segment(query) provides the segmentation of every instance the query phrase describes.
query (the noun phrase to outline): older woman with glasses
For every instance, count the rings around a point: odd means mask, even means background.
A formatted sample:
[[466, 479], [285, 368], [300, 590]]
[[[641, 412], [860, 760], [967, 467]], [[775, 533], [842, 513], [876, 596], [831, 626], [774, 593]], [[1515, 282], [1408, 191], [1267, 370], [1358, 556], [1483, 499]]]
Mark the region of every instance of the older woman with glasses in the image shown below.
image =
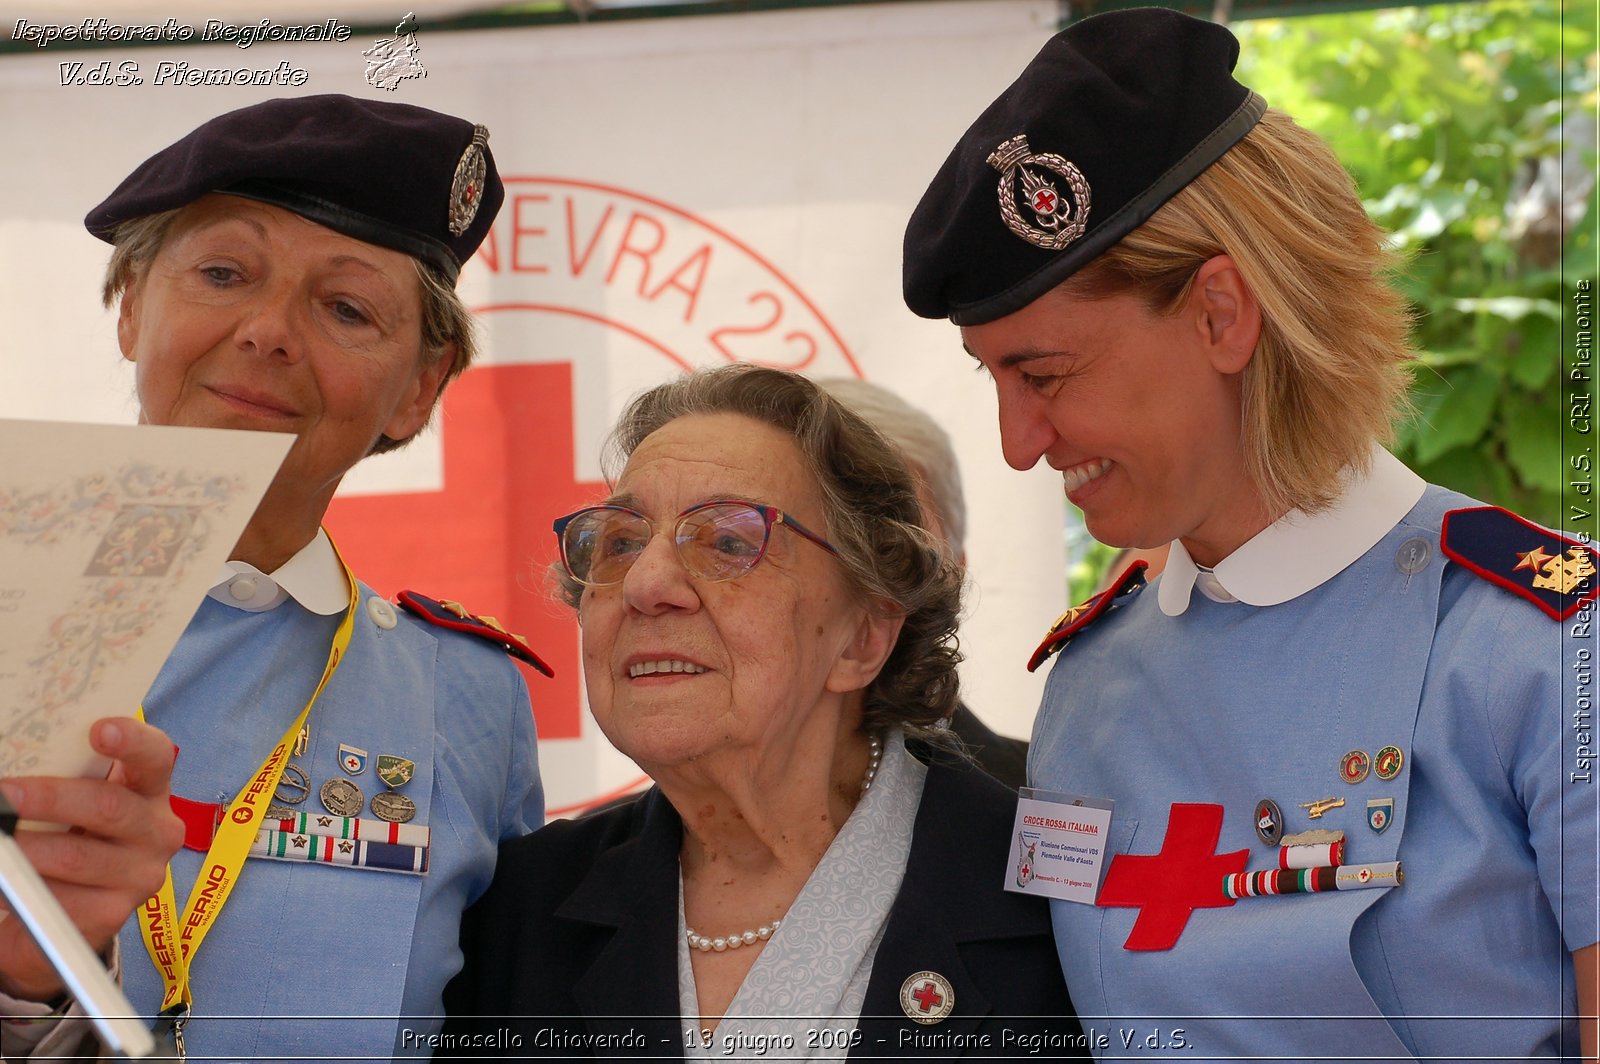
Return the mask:
[[1013, 805], [1007, 790], [971, 766], [918, 740], [955, 704], [960, 570], [922, 526], [914, 482], [883, 437], [804, 378], [770, 369], [736, 365], [683, 377], [636, 398], [613, 435], [614, 454], [625, 462], [608, 500], [557, 521], [566, 599], [578, 609], [589, 704], [604, 734], [657, 781], [638, 801], [504, 845], [495, 882], [464, 922], [465, 968], [447, 990], [447, 1039], [497, 1030], [507, 1053], [720, 1057], [778, 1051], [785, 1057], [1017, 1051], [1005, 1038], [1053, 1039], [1070, 1051], [1079, 1044], [1041, 900], [1003, 892]]

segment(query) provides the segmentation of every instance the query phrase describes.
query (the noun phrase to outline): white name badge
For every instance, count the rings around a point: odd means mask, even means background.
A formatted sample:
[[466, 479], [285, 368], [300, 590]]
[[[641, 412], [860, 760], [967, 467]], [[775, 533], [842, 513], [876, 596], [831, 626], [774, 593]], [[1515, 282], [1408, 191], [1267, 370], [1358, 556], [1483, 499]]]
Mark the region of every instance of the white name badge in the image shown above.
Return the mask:
[[1019, 790], [1019, 801], [1012, 834], [1010, 866], [1006, 873], [1005, 890], [1042, 895], [1071, 902], [1094, 905], [1100, 884], [1105, 857], [1106, 840], [1114, 804], [1111, 800], [1064, 794], [1025, 787]]

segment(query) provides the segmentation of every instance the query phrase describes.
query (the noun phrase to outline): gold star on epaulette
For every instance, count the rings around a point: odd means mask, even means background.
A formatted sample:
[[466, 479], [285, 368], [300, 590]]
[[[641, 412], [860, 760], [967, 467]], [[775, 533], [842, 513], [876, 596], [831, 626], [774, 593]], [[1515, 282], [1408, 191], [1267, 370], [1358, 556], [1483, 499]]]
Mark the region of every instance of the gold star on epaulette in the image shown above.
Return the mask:
[[1097, 599], [1090, 599], [1089, 601], [1069, 609], [1052, 625], [1050, 632], [1058, 632], [1074, 623], [1092, 609]]
[[1551, 560], [1553, 556], [1546, 553], [1544, 547], [1540, 546], [1531, 551], [1517, 554], [1519, 561], [1512, 571], [1531, 569], [1536, 572], [1540, 571], [1547, 562]]
[[520, 642], [527, 642], [525, 638], [520, 635], [511, 632], [502, 625], [495, 617], [487, 615], [483, 615], [475, 618], [480, 622], [492, 629]]
[[473, 615], [459, 602], [448, 600], [438, 600], [440, 606], [464, 620], [476, 621], [495, 631], [505, 635], [514, 640], [525, 643], [527, 642], [525, 638], [506, 629], [495, 617], [487, 615]]

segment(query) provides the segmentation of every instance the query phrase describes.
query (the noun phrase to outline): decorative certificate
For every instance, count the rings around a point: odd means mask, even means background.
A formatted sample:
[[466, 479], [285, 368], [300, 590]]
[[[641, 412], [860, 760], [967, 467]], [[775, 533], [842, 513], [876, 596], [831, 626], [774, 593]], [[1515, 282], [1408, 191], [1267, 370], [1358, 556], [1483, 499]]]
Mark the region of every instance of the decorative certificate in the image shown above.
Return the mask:
[[100, 775], [108, 765], [88, 747], [87, 727], [102, 716], [132, 715], [234, 546], [294, 439], [292, 435], [226, 430], [0, 420], [0, 775]]

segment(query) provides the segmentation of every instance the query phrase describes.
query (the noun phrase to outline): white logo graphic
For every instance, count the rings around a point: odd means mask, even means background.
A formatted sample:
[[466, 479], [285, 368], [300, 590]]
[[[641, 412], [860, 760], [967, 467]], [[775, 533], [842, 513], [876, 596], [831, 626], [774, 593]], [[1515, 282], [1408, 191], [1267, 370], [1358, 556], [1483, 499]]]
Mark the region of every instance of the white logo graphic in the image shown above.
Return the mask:
[[408, 13], [395, 29], [395, 37], [380, 39], [362, 53], [367, 59], [366, 80], [369, 85], [394, 92], [400, 82], [408, 78], [424, 78], [428, 73], [416, 56], [419, 48], [416, 37], [417, 25], [413, 13]]

